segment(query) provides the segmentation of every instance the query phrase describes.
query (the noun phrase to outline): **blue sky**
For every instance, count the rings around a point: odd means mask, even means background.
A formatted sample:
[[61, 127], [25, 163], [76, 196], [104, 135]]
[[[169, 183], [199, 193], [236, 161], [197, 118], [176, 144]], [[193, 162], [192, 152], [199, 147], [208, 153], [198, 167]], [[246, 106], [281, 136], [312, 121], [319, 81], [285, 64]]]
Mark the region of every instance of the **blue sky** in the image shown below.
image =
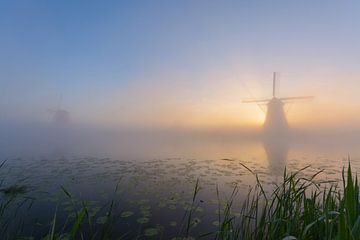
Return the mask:
[[[307, 93], [319, 95], [323, 104], [331, 106], [335, 94], [341, 98], [348, 97], [348, 101], [340, 100], [342, 104], [351, 105], [348, 110], [350, 117], [357, 113], [354, 109], [360, 105], [360, 99], [356, 92], [360, 87], [359, 61], [360, 57], [360, 2], [356, 1], [154, 1], [27, 1], [5, 0], [0, 2], [0, 106], [4, 120], [44, 121], [46, 109], [56, 106], [60, 94], [63, 98], [62, 105], [69, 110], [78, 122], [102, 124], [145, 124], [142, 120], [152, 124], [163, 124], [168, 123], [181, 125], [181, 121], [171, 119], [174, 109], [194, 120], [187, 122], [201, 124], [202, 119], [217, 118], [221, 115], [230, 115], [235, 109], [224, 112], [211, 106], [230, 106], [220, 96], [233, 94], [236, 101], [249, 96], [248, 90], [244, 90], [244, 84], [257, 95], [267, 93], [272, 71], [280, 71], [282, 75], [282, 91], [290, 94]], [[212, 98], [210, 107], [203, 102]], [[242, 121], [239, 116], [230, 122]], [[230, 89], [239, 90], [237, 94]], [[220, 122], [226, 125], [226, 119]], [[170, 99], [169, 104], [163, 105]]]

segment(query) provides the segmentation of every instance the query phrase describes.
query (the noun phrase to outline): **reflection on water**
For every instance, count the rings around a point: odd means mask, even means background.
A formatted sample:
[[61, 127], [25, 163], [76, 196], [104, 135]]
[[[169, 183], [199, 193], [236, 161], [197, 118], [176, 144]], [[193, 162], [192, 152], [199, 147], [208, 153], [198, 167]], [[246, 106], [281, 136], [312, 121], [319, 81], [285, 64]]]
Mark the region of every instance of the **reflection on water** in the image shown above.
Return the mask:
[[213, 133], [184, 131], [100, 131], [77, 128], [48, 126], [44, 127], [23, 128], [19, 127], [12, 130], [8, 129], [1, 129], [0, 142], [0, 149], [3, 159], [21, 157], [26, 159], [33, 158], [44, 158], [51, 159], [63, 157], [93, 157], [132, 161], [172, 158], [211, 159], [229, 159], [240, 160], [253, 163], [266, 168], [271, 172], [275, 173], [278, 169], [282, 169], [286, 164], [292, 164], [298, 160], [296, 164], [319, 164], [319, 158], [326, 159], [341, 168], [341, 159], [349, 154], [355, 162], [360, 156], [360, 151], [358, 147], [359, 141], [357, 136], [345, 140], [334, 135], [330, 137], [318, 135], [298, 135], [294, 134], [286, 136], [263, 136], [258, 132], [217, 132]]
[[268, 164], [269, 162], [269, 172], [274, 175], [280, 175], [283, 171], [287, 161], [289, 149], [290, 149], [290, 137], [288, 136], [283, 136], [278, 138], [274, 137], [264, 137], [263, 140], [263, 146], [266, 153]]

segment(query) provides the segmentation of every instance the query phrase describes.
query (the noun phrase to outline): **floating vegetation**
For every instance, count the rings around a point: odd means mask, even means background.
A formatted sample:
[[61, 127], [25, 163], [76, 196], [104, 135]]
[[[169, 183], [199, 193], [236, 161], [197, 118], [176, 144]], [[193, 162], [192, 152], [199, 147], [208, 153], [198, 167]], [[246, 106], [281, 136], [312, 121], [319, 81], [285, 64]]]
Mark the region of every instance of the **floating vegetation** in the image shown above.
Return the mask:
[[144, 224], [149, 222], [150, 220], [150, 219], [146, 217], [142, 217], [142, 218], [137, 219], [137, 222], [141, 224]]
[[108, 222], [108, 217], [107, 216], [103, 216], [98, 218], [97, 217], [96, 223], [101, 224], [106, 224], [107, 220]]
[[144, 230], [144, 236], [146, 236], [150, 237], [158, 235], [159, 231], [157, 228], [148, 228]]
[[0, 189], [0, 192], [4, 193], [6, 195], [17, 196], [15, 195], [25, 194], [27, 191], [28, 187], [23, 185], [14, 185], [4, 188]]
[[122, 212], [120, 216], [123, 218], [127, 218], [135, 214], [133, 213], [135, 212], [128, 211], [124, 211], [126, 212]]
[[196, 227], [201, 221], [201, 219], [196, 217], [192, 219], [191, 225], [194, 227]]
[[[85, 239], [96, 236], [100, 239], [120, 238], [125, 239], [198, 239], [201, 235], [205, 239], [278, 239], [289, 239], [294, 236], [298, 239], [336, 239], [342, 230], [345, 237], [339, 239], [350, 239], [357, 231], [358, 221], [353, 215], [360, 216], [357, 181], [343, 178], [343, 187], [329, 181], [314, 181], [319, 172], [315, 167], [284, 174], [275, 178], [266, 174], [266, 170], [254, 164], [248, 167], [257, 171], [249, 171], [236, 159], [203, 160], [183, 159], [158, 159], [143, 162], [113, 161], [108, 159], [80, 158], [72, 162], [61, 159], [51, 162], [47, 161], [31, 162], [30, 171], [24, 171], [23, 161], [9, 169], [11, 176], [6, 176], [6, 183], [19, 183], [19, 179], [27, 177], [27, 172], [35, 174], [33, 178], [28, 178], [31, 186], [36, 186], [37, 191], [28, 191], [25, 185], [12, 184], [13, 189], [1, 187], [0, 205], [5, 207], [0, 211], [0, 231], [9, 231], [6, 236], [24, 236], [36, 232], [34, 239], [40, 239], [52, 232], [58, 238], [73, 235], [75, 239], [86, 235]], [[21, 196], [17, 202], [11, 202], [5, 206], [6, 197], [11, 191], [21, 195], [20, 187], [25, 187], [23, 193], [27, 196]], [[13, 232], [22, 216], [32, 216], [23, 219], [25, 227], [22, 233]], [[334, 176], [335, 181], [341, 175], [341, 171], [332, 170], [328, 176]], [[344, 214], [346, 228], [352, 231], [345, 231], [339, 222]], [[5, 219], [11, 219], [11, 227], [4, 226]], [[38, 209], [32, 209], [33, 205], [41, 206], [41, 215]], [[40, 219], [36, 223], [31, 221], [40, 215]], [[33, 199], [37, 198], [35, 205], [28, 195]], [[350, 189], [343, 193], [342, 189]], [[72, 180], [75, 175], [76, 182]]]
[[213, 225], [217, 227], [221, 224], [220, 223], [219, 221], [213, 221], [212, 224]]

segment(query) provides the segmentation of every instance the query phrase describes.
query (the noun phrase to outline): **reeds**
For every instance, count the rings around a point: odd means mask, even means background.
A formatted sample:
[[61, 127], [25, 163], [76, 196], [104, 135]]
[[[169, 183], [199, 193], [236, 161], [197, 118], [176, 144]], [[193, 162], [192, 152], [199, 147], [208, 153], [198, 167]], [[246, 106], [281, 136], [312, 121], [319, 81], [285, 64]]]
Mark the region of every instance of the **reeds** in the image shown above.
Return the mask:
[[338, 188], [334, 183], [329, 183], [324, 187], [320, 188], [315, 179], [320, 172], [316, 173], [310, 178], [305, 178], [299, 176], [303, 169], [294, 173], [288, 173], [285, 171], [281, 184], [276, 186], [269, 194], [266, 194], [259, 180], [256, 185], [249, 193], [241, 208], [240, 217], [233, 217], [231, 211], [231, 206], [233, 202], [233, 198], [227, 201], [222, 219], [222, 223], [215, 235], [215, 239], [280, 239], [288, 240], [293, 239], [335, 239], [343, 240], [352, 239], [360, 239], [360, 215], [359, 190], [357, 177], [353, 178], [350, 163], [347, 170], [342, 169], [342, 188]]

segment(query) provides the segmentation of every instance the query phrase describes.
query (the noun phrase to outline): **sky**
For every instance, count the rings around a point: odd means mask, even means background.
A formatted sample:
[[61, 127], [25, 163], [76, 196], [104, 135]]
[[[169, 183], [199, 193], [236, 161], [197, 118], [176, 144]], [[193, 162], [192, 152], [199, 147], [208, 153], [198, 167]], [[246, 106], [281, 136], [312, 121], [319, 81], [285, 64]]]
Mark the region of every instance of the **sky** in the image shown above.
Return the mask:
[[270, 1], [249, 0], [245, 1], [186, 1], [77, 1], [67, 0], [57, 1], [1, 0], [0, 5], [0, 121], [11, 122], [48, 122], [51, 118], [47, 110], [59, 105], [70, 112], [73, 123], [99, 127], [192, 128], [215, 128], [261, 126], [265, 116], [257, 105], [242, 103], [242, 99], [271, 96], [272, 72], [279, 72], [279, 96], [314, 95], [315, 100], [296, 102], [286, 106], [288, 121], [295, 126], [347, 126], [360, 127], [360, 46], [360, 1], [309, 0], [299, 1], [278, 0]]

